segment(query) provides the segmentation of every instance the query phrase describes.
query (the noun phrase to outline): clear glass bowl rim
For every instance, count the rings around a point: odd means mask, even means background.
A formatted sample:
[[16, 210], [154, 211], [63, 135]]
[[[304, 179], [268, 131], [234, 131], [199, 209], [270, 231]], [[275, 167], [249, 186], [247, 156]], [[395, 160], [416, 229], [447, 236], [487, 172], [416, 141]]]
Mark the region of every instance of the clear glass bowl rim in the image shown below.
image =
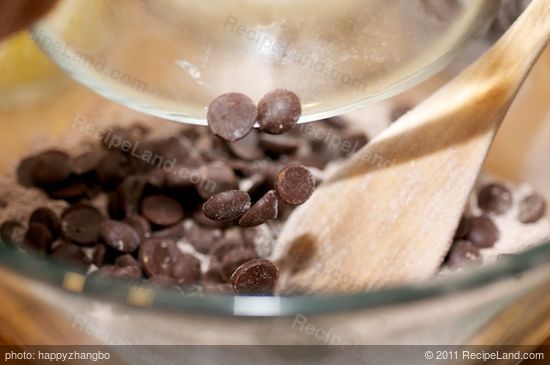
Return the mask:
[[[84, 285], [80, 294], [95, 299], [140, 307], [128, 300], [130, 291], [146, 289], [151, 302], [144, 307], [186, 313], [198, 313], [215, 315], [255, 317], [270, 317], [293, 316], [297, 314], [329, 313], [356, 310], [376, 309], [391, 305], [403, 305], [421, 301], [434, 299], [448, 295], [468, 292], [550, 265], [550, 241], [516, 255], [508, 256], [495, 262], [472, 269], [463, 271], [447, 277], [433, 278], [424, 282], [377, 289], [361, 293], [282, 296], [242, 296], [187, 293], [169, 289], [95, 276], [86, 276]], [[53, 289], [61, 289], [69, 293], [63, 286], [67, 274], [84, 273], [83, 269], [69, 266], [40, 255], [26, 253], [0, 242], [0, 265], [26, 278], [44, 283]]]

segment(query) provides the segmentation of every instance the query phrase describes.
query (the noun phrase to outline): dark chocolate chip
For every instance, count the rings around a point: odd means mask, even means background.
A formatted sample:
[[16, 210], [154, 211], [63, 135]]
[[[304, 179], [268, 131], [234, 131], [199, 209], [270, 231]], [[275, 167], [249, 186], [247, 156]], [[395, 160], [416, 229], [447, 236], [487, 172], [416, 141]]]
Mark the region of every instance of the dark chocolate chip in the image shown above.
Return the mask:
[[288, 131], [295, 126], [301, 114], [301, 104], [300, 100], [296, 94], [288, 90], [282, 89], [276, 89], [266, 94], [258, 103], [258, 122], [260, 129], [264, 132], [271, 134], [280, 134]]
[[236, 293], [239, 294], [269, 294], [273, 293], [279, 274], [279, 270], [271, 261], [263, 259], [254, 259], [244, 263], [237, 268], [232, 275], [230, 280]]
[[105, 219], [101, 213], [95, 208], [84, 204], [69, 208], [63, 215], [62, 220], [62, 230], [65, 237], [77, 243], [88, 245], [93, 244], [97, 242], [100, 234], [100, 225]]
[[26, 228], [21, 223], [12, 220], [8, 220], [3, 223], [0, 228], [0, 236], [3, 242], [14, 246], [21, 247], [24, 243], [24, 237], [26, 232]]
[[69, 162], [71, 172], [77, 175], [83, 175], [91, 172], [95, 170], [99, 163], [102, 157], [102, 154], [95, 152], [91, 151], [89, 152], [85, 152], [73, 158]]
[[196, 225], [192, 225], [188, 227], [185, 233], [185, 240], [191, 244], [197, 251], [204, 254], [208, 253], [213, 246], [222, 238], [222, 232], [218, 229], [207, 228]]
[[471, 220], [465, 217], [462, 217], [457, 228], [455, 232], [454, 238], [455, 240], [460, 239], [465, 239], [468, 235], [470, 233], [471, 227]]
[[174, 241], [170, 239], [158, 238], [149, 238], [142, 243], [139, 250], [139, 261], [145, 272], [150, 276], [165, 275], [170, 276], [170, 268], [173, 262], [177, 260], [182, 253], [181, 252]]
[[456, 240], [453, 244], [450, 250], [449, 254], [447, 258], [447, 265], [453, 268], [460, 268], [469, 265], [481, 262], [479, 247], [473, 244], [467, 240]]
[[497, 214], [501, 214], [505, 212], [511, 208], [512, 204], [512, 195], [509, 189], [504, 186], [500, 184], [495, 183], [487, 185], [480, 190], [478, 194], [478, 206], [483, 210], [487, 212], [491, 212]]
[[533, 194], [528, 196], [521, 200], [519, 204], [519, 209], [518, 220], [523, 223], [534, 223], [541, 219], [544, 215], [546, 211], [546, 203], [543, 197], [537, 194]]
[[198, 171], [199, 176], [198, 183], [195, 184], [197, 191], [202, 198], [207, 199], [214, 195], [228, 190], [232, 190], [238, 188], [238, 183], [237, 178], [232, 169], [224, 163], [220, 161], [217, 161], [200, 167]]
[[114, 264], [114, 265], [119, 267], [134, 266], [140, 267], [140, 265], [138, 261], [130, 254], [125, 254], [120, 256], [119, 256], [115, 259]]
[[149, 221], [139, 214], [134, 214], [132, 213], [125, 217], [123, 222], [125, 222], [134, 228], [137, 232], [142, 240], [151, 237], [152, 232], [151, 227]]
[[230, 221], [238, 218], [244, 214], [251, 206], [251, 200], [249, 195], [245, 192], [237, 190], [231, 190], [214, 195], [203, 204], [203, 211], [208, 218], [219, 221]]
[[61, 199], [70, 202], [75, 202], [86, 197], [89, 190], [87, 184], [80, 182], [71, 182], [61, 187], [48, 191], [49, 197], [53, 199]]
[[106, 220], [100, 224], [100, 231], [101, 237], [105, 243], [119, 251], [124, 252], [133, 252], [140, 245], [140, 237], [137, 231], [133, 227], [126, 223], [113, 220]]
[[164, 195], [151, 195], [144, 198], [141, 204], [141, 209], [142, 215], [152, 223], [161, 226], [168, 226], [178, 223], [183, 217], [183, 211], [181, 205], [176, 200]]
[[249, 248], [245, 247], [241, 247], [230, 251], [225, 254], [221, 260], [220, 265], [220, 272], [223, 280], [228, 281], [233, 273], [240, 265], [257, 257], [255, 252]]
[[69, 165], [69, 157], [66, 153], [56, 150], [48, 150], [36, 156], [36, 160], [33, 165], [32, 178], [33, 182], [38, 186], [45, 187], [53, 186], [62, 182], [68, 178], [71, 173]]
[[309, 199], [315, 187], [315, 181], [310, 171], [301, 165], [291, 164], [280, 171], [277, 176], [275, 186], [278, 196], [285, 202], [292, 205], [298, 205], [303, 203]]
[[300, 140], [296, 137], [285, 135], [276, 135], [262, 134], [260, 136], [259, 145], [267, 152], [275, 156], [283, 155], [287, 154], [291, 154], [298, 150], [300, 144]]
[[60, 236], [61, 232], [61, 221], [55, 212], [49, 208], [45, 207], [40, 207], [33, 211], [29, 219], [29, 225], [33, 223], [40, 223], [46, 226], [49, 230], [54, 240]]
[[499, 238], [499, 233], [498, 229], [491, 219], [485, 216], [477, 217], [471, 219], [471, 226], [470, 231], [468, 235], [468, 240], [478, 247], [485, 248], [492, 247], [496, 242]]
[[99, 162], [96, 168], [99, 183], [103, 189], [110, 190], [117, 186], [130, 172], [130, 165], [127, 156], [117, 152], [113, 152], [104, 156]]
[[81, 247], [75, 244], [67, 242], [61, 242], [53, 251], [51, 256], [65, 262], [76, 265], [81, 266], [88, 266], [90, 263], [90, 261], [84, 252]]
[[185, 232], [184, 227], [182, 222], [179, 222], [174, 225], [161, 229], [163, 230], [154, 231], [151, 235], [152, 237], [163, 238], [167, 238], [172, 239], [176, 241], [183, 237]]
[[107, 276], [113, 278], [117, 279], [132, 280], [136, 280], [142, 278], [142, 272], [140, 268], [136, 266], [119, 267], [112, 265], [108, 265], [100, 268], [93, 273], [93, 275]]
[[32, 156], [22, 159], [19, 163], [17, 169], [17, 180], [20, 185], [27, 187], [31, 187], [35, 185], [33, 177], [34, 166], [37, 160], [36, 156]]
[[200, 262], [197, 258], [190, 254], [183, 253], [177, 257], [179, 258], [173, 262], [170, 268], [169, 276], [175, 279], [176, 283], [180, 285], [189, 285], [195, 283], [200, 280], [201, 273]]
[[264, 223], [268, 220], [277, 218], [278, 210], [278, 199], [275, 190], [270, 190], [259, 200], [241, 217], [239, 221], [239, 225], [245, 227], [250, 227], [259, 225]]
[[24, 246], [46, 253], [50, 251], [54, 240], [48, 228], [44, 224], [38, 223], [31, 223], [24, 237]]
[[236, 141], [246, 136], [252, 129], [256, 120], [257, 115], [257, 111], [256, 107], [250, 98], [242, 94], [236, 93], [229, 93], [220, 96], [213, 101], [209, 106], [207, 114], [207, 119], [209, 128], [214, 134], [223, 139], [229, 141]]
[[259, 146], [259, 140], [258, 133], [253, 129], [247, 136], [236, 142], [228, 143], [228, 147], [234, 155], [242, 159], [247, 160], [256, 160], [264, 157], [264, 152]]

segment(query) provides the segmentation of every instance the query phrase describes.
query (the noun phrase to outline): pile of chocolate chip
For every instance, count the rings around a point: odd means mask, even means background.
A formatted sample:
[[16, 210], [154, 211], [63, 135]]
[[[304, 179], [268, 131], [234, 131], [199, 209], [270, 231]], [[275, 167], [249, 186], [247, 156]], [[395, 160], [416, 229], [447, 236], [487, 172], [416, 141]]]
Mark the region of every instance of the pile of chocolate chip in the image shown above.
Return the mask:
[[[367, 142], [367, 136], [352, 130], [341, 118], [332, 118], [309, 125], [307, 131], [296, 124], [301, 112], [300, 101], [295, 95], [285, 90], [275, 90], [262, 99], [257, 107], [244, 95], [232, 93], [220, 96], [212, 103], [208, 112], [209, 128], [185, 125], [168, 138], [151, 138], [151, 130], [139, 122], [127, 127], [115, 127], [94, 147], [78, 155], [71, 155], [71, 151], [50, 149], [23, 159], [17, 169], [18, 183], [24, 186], [41, 189], [51, 200], [63, 200], [70, 204], [59, 216], [47, 206], [36, 209], [26, 222], [6, 221], [0, 227], [2, 241], [22, 249], [41, 252], [61, 260], [86, 267], [92, 275], [103, 275], [171, 287], [191, 287], [210, 292], [249, 294], [267, 294], [273, 291], [278, 275], [278, 268], [266, 258], [267, 254], [257, 250], [258, 238], [266, 229], [272, 233], [270, 240], [274, 240], [281, 225], [295, 206], [308, 200], [317, 182], [309, 168], [323, 169], [327, 163], [344, 158]], [[354, 144], [351, 150], [334, 143], [326, 143], [329, 139]], [[208, 271], [202, 273], [200, 256], [208, 257]], [[193, 252], [180, 249], [181, 241], [194, 247]], [[108, 202], [104, 207], [97, 203], [106, 197]], [[255, 121], [260, 125], [259, 130], [253, 128]]]
[[[483, 213], [480, 216], [470, 217], [463, 216], [455, 234], [454, 241], [444, 263], [451, 267], [460, 267], [470, 263], [478, 263], [481, 261], [480, 254], [480, 250], [491, 248], [499, 239], [500, 233], [491, 216], [504, 214], [512, 208], [513, 202], [513, 194], [508, 188], [501, 184], [496, 183], [492, 183], [483, 187], [477, 195], [477, 204]], [[519, 203], [519, 211], [516, 219], [523, 224], [529, 224], [537, 222], [545, 215], [546, 209], [546, 203], [543, 197], [535, 193], [522, 199]]]

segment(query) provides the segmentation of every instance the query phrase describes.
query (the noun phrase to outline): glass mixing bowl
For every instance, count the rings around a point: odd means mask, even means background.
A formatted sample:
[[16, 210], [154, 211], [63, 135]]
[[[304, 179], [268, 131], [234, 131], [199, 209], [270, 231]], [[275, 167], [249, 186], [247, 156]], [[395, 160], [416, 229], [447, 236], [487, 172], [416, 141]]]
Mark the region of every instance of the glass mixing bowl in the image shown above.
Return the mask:
[[111, 100], [146, 113], [177, 121], [205, 124], [206, 108], [215, 97], [225, 92], [242, 92], [257, 101], [268, 91], [277, 88], [290, 89], [299, 95], [303, 104], [302, 121], [312, 121], [339, 114], [395, 94], [421, 81], [441, 68], [455, 51], [491, 20], [499, 1], [437, 0], [351, 0], [329, 1], [305, 0], [211, 0], [107, 1], [66, 0], [60, 2], [54, 12], [34, 28], [33, 37], [45, 52], [73, 78]]

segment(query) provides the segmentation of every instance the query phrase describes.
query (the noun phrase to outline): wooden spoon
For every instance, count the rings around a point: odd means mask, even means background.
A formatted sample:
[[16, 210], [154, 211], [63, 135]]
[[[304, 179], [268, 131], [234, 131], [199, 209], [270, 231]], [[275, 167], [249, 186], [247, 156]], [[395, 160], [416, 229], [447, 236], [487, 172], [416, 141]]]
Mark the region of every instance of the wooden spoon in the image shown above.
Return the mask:
[[550, 0], [534, 0], [503, 37], [482, 57], [448, 84], [404, 116], [358, 152], [316, 190], [308, 202], [294, 211], [282, 230], [273, 258], [280, 264], [281, 274], [278, 285], [279, 292], [337, 292], [360, 291], [387, 285], [427, 279], [436, 273], [449, 249], [453, 234], [496, 132], [519, 88], [550, 37]]

